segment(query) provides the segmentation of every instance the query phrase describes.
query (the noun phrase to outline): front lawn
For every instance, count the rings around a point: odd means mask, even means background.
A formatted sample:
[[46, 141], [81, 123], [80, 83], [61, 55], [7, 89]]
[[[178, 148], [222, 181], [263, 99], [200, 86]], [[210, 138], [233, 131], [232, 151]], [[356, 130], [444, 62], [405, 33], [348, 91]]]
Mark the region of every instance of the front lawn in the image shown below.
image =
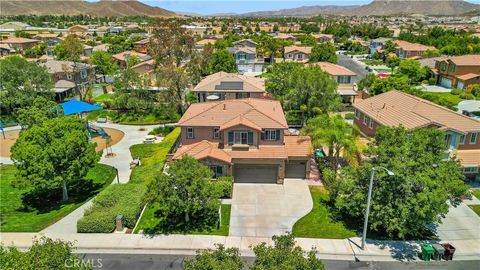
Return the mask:
[[470, 208], [479, 216], [480, 216], [480, 205], [469, 205]]
[[480, 189], [472, 189], [472, 193], [476, 198], [480, 200]]
[[100, 95], [93, 98], [93, 99], [95, 102], [99, 102], [112, 101], [113, 99], [113, 94], [102, 94]]
[[[443, 100], [456, 105], [462, 101], [464, 100], [458, 95], [454, 95], [448, 92], [424, 92], [422, 96], [431, 96], [441, 101]], [[431, 101], [434, 102], [435, 99]]]
[[[92, 121], [96, 121], [99, 117], [103, 118], [108, 117], [112, 122], [121, 124], [130, 125], [150, 125], [163, 123], [174, 122], [179, 120], [180, 116], [177, 114], [175, 114], [170, 117], [166, 117], [158, 116], [153, 114], [149, 114], [143, 115], [126, 112], [121, 112], [113, 110], [102, 110], [98, 111], [94, 111], [87, 114], [87, 120]], [[103, 94], [106, 95], [112, 96], [109, 94]]]
[[294, 237], [317, 238], [342, 239], [356, 236], [356, 232], [349, 229], [341, 222], [333, 220], [329, 209], [326, 203], [328, 199], [328, 195], [323, 187], [310, 187], [310, 191], [313, 201], [313, 208], [311, 212], [299, 220], [294, 224], [292, 233]]
[[88, 173], [85, 178], [87, 185], [84, 186], [78, 194], [70, 193], [71, 200], [67, 203], [58, 203], [52, 206], [46, 207], [45, 205], [39, 206], [28, 205], [22, 198], [28, 193], [29, 189], [22, 189], [12, 186], [12, 182], [16, 179], [16, 169], [14, 165], [4, 165], [0, 166], [0, 217], [1, 222], [0, 227], [0, 232], [37, 232], [49, 226], [64, 217], [91, 198], [100, 191], [110, 184], [116, 175], [115, 169], [110, 166], [102, 164], [96, 164]]
[[229, 230], [230, 213], [231, 209], [231, 205], [227, 204], [221, 204], [221, 212], [222, 218], [220, 227], [215, 227], [205, 228], [201, 230], [190, 230], [184, 231], [172, 230], [159, 226], [163, 219], [160, 217], [156, 216], [156, 212], [161, 208], [159, 204], [152, 204], [147, 207], [135, 232], [136, 233], [143, 231], [143, 233], [152, 234], [160, 234], [169, 233], [186, 234], [209, 235], [213, 235], [228, 236]]

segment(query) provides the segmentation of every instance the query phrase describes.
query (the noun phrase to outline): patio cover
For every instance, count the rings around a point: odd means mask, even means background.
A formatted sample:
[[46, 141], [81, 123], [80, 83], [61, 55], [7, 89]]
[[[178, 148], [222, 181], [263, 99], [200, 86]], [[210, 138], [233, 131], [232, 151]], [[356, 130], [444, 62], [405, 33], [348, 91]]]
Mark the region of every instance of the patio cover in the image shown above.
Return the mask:
[[84, 102], [75, 100], [71, 100], [69, 101], [61, 104], [63, 108], [64, 114], [65, 115], [69, 115], [87, 112], [103, 109], [101, 107]]

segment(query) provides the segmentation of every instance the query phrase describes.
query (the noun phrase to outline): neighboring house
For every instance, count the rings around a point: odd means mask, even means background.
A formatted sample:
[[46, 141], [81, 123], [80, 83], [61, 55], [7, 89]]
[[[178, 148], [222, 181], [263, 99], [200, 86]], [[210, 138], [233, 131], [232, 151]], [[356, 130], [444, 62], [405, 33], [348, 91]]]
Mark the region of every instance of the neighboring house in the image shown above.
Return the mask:
[[215, 44], [216, 40], [214, 39], [210, 39], [206, 38], [208, 39], [203, 39], [197, 42], [196, 42], [195, 46], [197, 50], [202, 50], [206, 45], [211, 44], [211, 45]]
[[77, 25], [70, 27], [67, 32], [68, 34], [69, 35], [75, 35], [80, 37], [84, 37], [87, 33], [88, 32], [88, 28], [89, 27], [80, 25]]
[[311, 157], [311, 143], [309, 137], [291, 136], [284, 135], [288, 128], [284, 113], [279, 101], [263, 99], [241, 99], [192, 104], [179, 121], [177, 126], [181, 127], [180, 147], [173, 156], [174, 160], [180, 159], [183, 155], [189, 155], [210, 167], [214, 174], [214, 179], [224, 175], [231, 175], [236, 183], [262, 183], [283, 184], [285, 178], [306, 178], [309, 173], [309, 161]]
[[44, 63], [39, 64], [46, 67], [48, 72], [51, 76], [55, 86], [54, 90], [58, 101], [64, 100], [65, 98], [77, 95], [81, 91], [83, 92], [84, 90], [94, 83], [95, 74], [95, 70], [93, 66], [88, 64], [69, 61], [48, 60]]
[[447, 157], [456, 157], [460, 160], [465, 175], [470, 178], [479, 177], [480, 155], [480, 121], [450, 110], [446, 108], [415, 96], [398, 91], [389, 91], [354, 104], [355, 111], [354, 124], [358, 126], [362, 135], [367, 136], [374, 136], [379, 126], [388, 126], [392, 127], [403, 126], [408, 129], [412, 129], [428, 127], [434, 127], [445, 131], [445, 142], [449, 149]]
[[369, 48], [369, 54], [371, 55], [375, 53], [375, 52], [379, 50], [383, 50], [385, 47], [385, 43], [393, 39], [389, 38], [380, 37], [380, 38], [373, 39], [370, 41]]
[[12, 37], [8, 38], [0, 41], [0, 44], [6, 45], [5, 48], [8, 46], [11, 50], [11, 53], [15, 52], [20, 53], [24, 52], [24, 51], [33, 47], [39, 43], [41, 42], [38, 40], [26, 38]]
[[432, 46], [428, 46], [418, 43], [411, 43], [406, 41], [400, 40], [395, 40], [396, 46], [397, 44], [396, 50], [396, 54], [399, 58], [403, 59], [410, 58], [418, 59], [419, 58], [423, 58], [424, 52], [429, 51], [436, 50], [436, 48]]
[[235, 60], [237, 69], [239, 74], [252, 73], [259, 74], [263, 72], [264, 59], [258, 56], [256, 51], [256, 47], [257, 43], [249, 39], [243, 39], [233, 43], [234, 46], [226, 49], [234, 55]]
[[57, 33], [40, 33], [42, 34], [37, 34], [32, 38], [41, 41], [47, 44], [47, 46], [52, 47], [56, 46], [57, 44], [62, 42], [62, 39], [58, 36], [61, 34]]
[[127, 67], [127, 59], [131, 57], [136, 57], [140, 62], [144, 62], [152, 59], [149, 55], [141, 53], [132, 50], [130, 51], [126, 51], [116, 54], [112, 56], [118, 63], [120, 68], [122, 69], [126, 69]]
[[334, 41], [334, 35], [330, 34], [312, 34], [312, 35], [315, 39], [316, 42], [319, 43], [331, 42], [332, 44]]
[[242, 75], [223, 72], [220, 72], [210, 75], [203, 79], [200, 83], [196, 85], [192, 91], [198, 95], [200, 103], [210, 100], [223, 100], [247, 98], [258, 98], [262, 97], [266, 94], [264, 79], [260, 78], [246, 76]]
[[151, 82], [153, 87], [155, 84], [156, 80], [154, 70], [155, 67], [153, 58], [152, 60], [145, 61], [138, 64], [132, 67], [132, 69], [136, 71], [136, 72], [144, 77], [147, 77]]
[[277, 33], [279, 34], [274, 34], [273, 37], [280, 40], [283, 40], [295, 42], [298, 39], [292, 35], [284, 33]]
[[462, 55], [464, 56], [459, 56], [436, 59], [435, 68], [432, 69], [432, 73], [436, 76], [437, 80], [437, 84], [447, 88], [457, 88], [462, 90], [466, 88], [471, 85], [480, 83], [480, 55]]
[[146, 38], [139, 41], [133, 43], [134, 47], [135, 50], [141, 53], [145, 53], [144, 54], [147, 52], [147, 48], [150, 41], [150, 38]]
[[91, 55], [93, 52], [93, 47], [85, 44], [83, 45], [84, 47], [83, 56], [86, 57], [92, 56]]
[[318, 62], [313, 65], [318, 65], [321, 69], [329, 74], [334, 78], [338, 85], [337, 92], [343, 97], [344, 101], [348, 102], [353, 103], [357, 94], [354, 84], [354, 78], [357, 74], [343, 66], [342, 66], [328, 62]]
[[306, 46], [286, 46], [284, 49], [284, 60], [287, 62], [291, 61], [298, 62], [306, 63], [309, 59], [311, 54], [312, 47]]
[[235, 42], [233, 42], [233, 46], [236, 47], [245, 47], [256, 48], [256, 47], [258, 44], [250, 39], [243, 39]]
[[102, 44], [94, 46], [92, 51], [94, 52], [99, 51], [108, 52], [108, 50], [110, 46], [110, 44]]

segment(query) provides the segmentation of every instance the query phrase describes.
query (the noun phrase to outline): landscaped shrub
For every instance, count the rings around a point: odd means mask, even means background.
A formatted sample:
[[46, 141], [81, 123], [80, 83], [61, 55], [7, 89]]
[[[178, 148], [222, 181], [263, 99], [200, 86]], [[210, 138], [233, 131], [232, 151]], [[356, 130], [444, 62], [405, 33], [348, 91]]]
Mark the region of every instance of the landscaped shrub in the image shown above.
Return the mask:
[[110, 186], [97, 196], [94, 200], [92, 207], [86, 210], [83, 217], [77, 222], [77, 231], [81, 233], [108, 233], [113, 231], [115, 227], [115, 219], [118, 214], [123, 215], [124, 221], [124, 227], [133, 228], [144, 204], [143, 198], [147, 190], [146, 185], [132, 184], [116, 184], [111, 186]]
[[176, 128], [173, 126], [163, 126], [165, 127], [160, 126], [162, 127], [157, 127], [153, 129], [153, 130], [148, 133], [150, 135], [155, 135], [166, 136], [164, 135], [168, 134], [174, 130]]
[[470, 93], [467, 93], [464, 92], [460, 93], [459, 97], [463, 99], [470, 100], [471, 100], [475, 99], [474, 95]]
[[463, 91], [459, 89], [455, 88], [456, 89], [452, 89], [451, 92], [452, 95], [458, 95], [462, 93]]
[[223, 177], [219, 177], [216, 181], [214, 179], [215, 186], [219, 191], [220, 195], [221, 193], [221, 198], [230, 198], [232, 197], [233, 183], [233, 178], [230, 176], [221, 176]]
[[354, 113], [348, 113], [345, 115], [345, 119], [349, 120], [353, 120], [354, 118]]
[[428, 84], [431, 85], [435, 85], [436, 83], [436, 78], [433, 77], [428, 79]]

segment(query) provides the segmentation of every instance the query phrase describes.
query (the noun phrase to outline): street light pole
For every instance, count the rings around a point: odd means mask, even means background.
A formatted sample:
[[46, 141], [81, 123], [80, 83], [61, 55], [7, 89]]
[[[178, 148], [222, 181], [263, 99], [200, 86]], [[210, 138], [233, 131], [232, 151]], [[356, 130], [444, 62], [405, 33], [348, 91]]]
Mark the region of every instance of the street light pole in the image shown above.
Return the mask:
[[[368, 220], [370, 208], [372, 191], [373, 187], [373, 182], [375, 174], [377, 168], [373, 167], [375, 168], [372, 168], [372, 172], [370, 178], [368, 193], [366, 211], [365, 210], [364, 225], [363, 229], [362, 240], [361, 249], [363, 250], [365, 249], [365, 245], [367, 232], [368, 224]], [[385, 170], [389, 176], [393, 176], [395, 174], [394, 173], [386, 168], [382, 167], [377, 167], [384, 170]]]
[[119, 175], [118, 168], [114, 167], [116, 171], [117, 180], [117, 184], [119, 184]]

